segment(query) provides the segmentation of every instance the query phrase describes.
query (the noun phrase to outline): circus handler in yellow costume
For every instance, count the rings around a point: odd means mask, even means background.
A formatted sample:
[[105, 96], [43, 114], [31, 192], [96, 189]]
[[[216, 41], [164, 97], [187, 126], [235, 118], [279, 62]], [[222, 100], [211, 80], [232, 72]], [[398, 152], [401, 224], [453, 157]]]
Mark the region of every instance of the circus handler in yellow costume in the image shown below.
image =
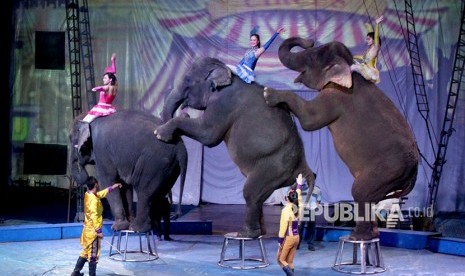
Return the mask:
[[296, 179], [297, 185], [295, 189], [290, 189], [286, 197], [287, 204], [286, 204], [281, 213], [278, 243], [279, 246], [277, 255], [278, 259], [278, 263], [285, 272], [287, 276], [294, 276], [294, 264], [293, 262], [296, 251], [300, 241], [299, 231], [299, 227], [303, 213], [303, 206], [301, 192], [303, 184], [303, 177], [300, 173]]
[[101, 199], [106, 197], [111, 191], [117, 188], [121, 188], [122, 184], [116, 183], [106, 189], [99, 191], [99, 184], [96, 178], [91, 175], [86, 181], [87, 191], [84, 197], [84, 211], [85, 215], [84, 220], [84, 225], [80, 240], [81, 245], [83, 249], [72, 273], [71, 276], [80, 276], [85, 275], [79, 271], [81, 271], [85, 263], [89, 261], [89, 275], [96, 275], [96, 269], [100, 254], [101, 248], [101, 243], [100, 239], [103, 239], [103, 231], [102, 233], [103, 219], [102, 215], [103, 209]]
[[366, 42], [368, 47], [364, 55], [354, 55], [354, 64], [351, 65], [351, 71], [360, 73], [364, 78], [373, 82], [374, 83], [379, 83], [380, 80], [379, 75], [379, 71], [376, 66], [377, 62], [378, 55], [381, 45], [381, 41], [379, 35], [379, 26], [380, 22], [384, 19], [382, 15], [376, 19], [376, 26], [374, 32], [368, 32], [366, 38]]

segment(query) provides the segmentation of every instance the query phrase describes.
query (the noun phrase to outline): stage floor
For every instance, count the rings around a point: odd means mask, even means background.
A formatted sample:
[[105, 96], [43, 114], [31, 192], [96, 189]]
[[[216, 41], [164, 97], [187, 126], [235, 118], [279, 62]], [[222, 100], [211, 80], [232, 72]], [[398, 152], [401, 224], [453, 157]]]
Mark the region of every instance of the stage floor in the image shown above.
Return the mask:
[[[268, 233], [263, 239], [270, 265], [265, 268], [249, 270], [238, 270], [220, 267], [219, 262], [225, 233], [237, 231], [242, 224], [243, 205], [215, 205], [209, 204], [192, 209], [181, 218], [188, 219], [212, 220], [213, 224], [213, 235], [173, 235], [174, 241], [157, 241], [159, 259], [146, 262], [126, 262], [116, 261], [109, 258], [111, 236], [106, 236], [102, 245], [101, 258], [97, 268], [98, 275], [259, 275], [283, 275], [284, 273], [276, 262], [277, 242], [277, 228], [281, 206], [266, 206], [264, 210]], [[81, 249], [78, 238], [70, 239], [43, 241], [10, 242], [0, 243], [0, 275], [69, 275], [72, 271]], [[387, 270], [379, 275], [462, 275], [465, 268], [464, 257], [431, 252], [427, 250], [412, 250], [400, 248], [382, 246], [381, 250]], [[316, 245], [316, 251], [308, 251], [304, 245], [298, 251], [295, 257], [296, 275], [345, 275], [331, 269], [337, 252], [337, 242], [328, 242], [318, 241]], [[246, 256], [258, 257], [258, 248], [254, 242], [246, 242]], [[232, 257], [238, 250], [238, 245], [230, 244], [226, 257]], [[131, 241], [138, 240], [131, 237], [128, 249], [135, 248]], [[87, 264], [83, 270], [86, 276], [88, 272]]]
[[[110, 259], [108, 255], [110, 247], [106, 242], [102, 242], [102, 252], [100, 261], [97, 268], [98, 275], [220, 275], [283, 275], [283, 272], [277, 264], [275, 259], [277, 246], [277, 240], [268, 238], [264, 240], [268, 258], [271, 264], [265, 268], [250, 270], [236, 270], [218, 266], [224, 236], [218, 235], [176, 235], [174, 241], [159, 241], [157, 244], [159, 256], [158, 260], [143, 262], [123, 262]], [[79, 239], [60, 240], [7, 243], [0, 243], [0, 275], [70, 275], [80, 252]], [[425, 250], [412, 250], [389, 247], [382, 247], [381, 250], [387, 270], [379, 275], [463, 275], [465, 264], [463, 257], [435, 253]], [[309, 251], [303, 246], [297, 253], [295, 257], [296, 275], [344, 275], [331, 269], [337, 250], [337, 242], [317, 242], [316, 251]], [[112, 238], [106, 236], [105, 240], [109, 242]], [[87, 275], [87, 265], [83, 271]]]

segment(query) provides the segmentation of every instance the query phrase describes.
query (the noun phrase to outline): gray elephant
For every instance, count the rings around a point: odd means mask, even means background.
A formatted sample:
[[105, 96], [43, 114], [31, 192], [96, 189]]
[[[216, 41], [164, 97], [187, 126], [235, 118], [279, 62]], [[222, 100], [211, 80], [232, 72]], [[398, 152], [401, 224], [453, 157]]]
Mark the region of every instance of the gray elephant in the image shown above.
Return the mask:
[[[115, 221], [112, 227], [115, 230], [131, 229], [140, 232], [145, 232], [151, 229], [151, 206], [165, 197], [171, 189], [180, 175], [181, 201], [187, 166], [187, 151], [181, 138], [177, 137], [170, 143], [166, 143], [153, 138], [153, 130], [161, 124], [161, 120], [151, 115], [139, 111], [123, 110], [108, 116], [96, 118], [89, 126], [91, 135], [83, 144], [79, 144], [80, 134], [83, 124], [79, 117], [74, 120], [71, 128], [70, 139], [72, 151], [69, 162], [73, 178], [80, 186], [88, 176], [85, 166], [89, 164], [95, 164], [97, 176], [102, 188], [105, 188], [116, 182], [126, 183], [119, 193], [111, 193], [107, 196]], [[134, 220], [132, 208], [132, 194], [133, 188], [137, 194], [137, 213]]]
[[[279, 57], [284, 66], [301, 73], [294, 81], [319, 91], [318, 96], [307, 102], [291, 91], [279, 91], [265, 87], [264, 97], [268, 105], [288, 108], [299, 120], [303, 129], [309, 131], [317, 130], [327, 126], [333, 138], [336, 151], [348, 167], [355, 179], [352, 188], [352, 194], [357, 207], [360, 221], [356, 221], [356, 225], [350, 237], [356, 240], [367, 240], [378, 236], [377, 226], [366, 215], [372, 209], [367, 207], [389, 197], [399, 197], [408, 194], [414, 187], [417, 175], [419, 154], [416, 143], [408, 123], [388, 97], [373, 83], [364, 79], [359, 73], [351, 73], [352, 55], [343, 43], [333, 42], [317, 47], [313, 47], [314, 41], [295, 37], [284, 41], [279, 49]], [[304, 48], [299, 52], [290, 51], [295, 45]]]
[[244, 82], [236, 75], [231, 73], [230, 69], [222, 62], [213, 58], [206, 57], [197, 60], [183, 78], [181, 85], [167, 96], [162, 114], [163, 121], [171, 118], [180, 105], [204, 111], [199, 118], [175, 117], [156, 129], [155, 133], [160, 140], [170, 141], [174, 134], [186, 135], [209, 147], [215, 146], [224, 141], [232, 159], [246, 178], [243, 193], [246, 203], [245, 224], [239, 235], [249, 237], [257, 237], [266, 233], [263, 221], [263, 203], [275, 190], [281, 187], [292, 185], [299, 173], [303, 174], [312, 188], [314, 183], [314, 176], [306, 162], [302, 140], [299, 135], [291, 114], [283, 109], [268, 107], [263, 98], [263, 91], [264, 87], [256, 83], [248, 84]]

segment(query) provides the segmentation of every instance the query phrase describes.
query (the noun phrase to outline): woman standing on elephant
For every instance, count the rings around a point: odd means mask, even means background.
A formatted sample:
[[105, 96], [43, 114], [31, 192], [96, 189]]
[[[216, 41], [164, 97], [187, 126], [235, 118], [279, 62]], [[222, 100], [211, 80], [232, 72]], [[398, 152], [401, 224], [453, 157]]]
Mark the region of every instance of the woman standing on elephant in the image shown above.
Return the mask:
[[95, 92], [100, 92], [99, 99], [98, 103], [87, 114], [82, 121], [88, 123], [92, 122], [96, 118], [102, 116], [106, 116], [116, 112], [116, 110], [112, 103], [115, 98], [117, 94], [118, 86], [116, 75], [116, 55], [114, 52], [111, 57], [111, 66], [106, 67], [105, 72], [103, 76], [103, 86], [98, 86], [91, 89]]
[[351, 65], [351, 71], [360, 73], [364, 78], [373, 82], [374, 83], [379, 83], [380, 80], [379, 75], [379, 71], [377, 68], [377, 59], [381, 44], [381, 41], [379, 37], [379, 23], [383, 20], [383, 16], [381, 16], [376, 19], [376, 26], [374, 32], [369, 32], [366, 37], [366, 42], [368, 47], [364, 55], [358, 55], [354, 56], [354, 64]]
[[271, 44], [280, 33], [284, 31], [284, 27], [279, 27], [270, 39], [266, 43], [262, 48], [261, 46], [260, 39], [259, 35], [255, 33], [251, 34], [250, 39], [250, 44], [251, 48], [247, 50], [244, 56], [237, 66], [233, 69], [240, 78], [247, 83], [252, 83], [255, 79], [255, 75], [254, 70], [259, 57], [268, 49]]
[[279, 236], [278, 262], [286, 274], [287, 275], [294, 275], [294, 267], [293, 260], [300, 241], [299, 230], [300, 219], [303, 212], [303, 207], [301, 193], [303, 182], [303, 178], [302, 174], [299, 174], [296, 180], [297, 184], [297, 189], [290, 189], [286, 197], [287, 204], [283, 209], [281, 213]]
[[101, 202], [101, 198], [105, 198], [111, 191], [122, 186], [119, 182], [103, 190], [99, 191], [100, 186], [96, 178], [90, 175], [86, 181], [87, 191], [84, 197], [84, 225], [80, 240], [83, 249], [72, 273], [71, 276], [75, 276], [84, 275], [79, 271], [81, 271], [85, 263], [89, 261], [89, 275], [96, 275], [96, 269], [100, 254], [101, 246], [101, 239], [103, 238], [103, 234], [102, 230], [103, 222], [102, 214], [103, 212], [103, 207]]

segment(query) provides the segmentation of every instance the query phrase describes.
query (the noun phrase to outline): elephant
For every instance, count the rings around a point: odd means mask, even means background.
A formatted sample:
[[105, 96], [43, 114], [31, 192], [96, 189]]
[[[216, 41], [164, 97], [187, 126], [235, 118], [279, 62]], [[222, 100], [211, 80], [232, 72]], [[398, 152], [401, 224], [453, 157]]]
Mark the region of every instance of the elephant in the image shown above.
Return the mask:
[[[257, 83], [247, 84], [231, 71], [226, 64], [217, 59], [209, 57], [202, 57], [195, 61], [183, 77], [180, 84], [167, 95], [161, 115], [166, 123], [158, 127], [154, 132], [159, 140], [170, 141], [174, 134], [187, 136], [209, 147], [213, 147], [224, 141], [232, 160], [238, 167], [246, 179], [243, 190], [243, 194], [246, 204], [245, 222], [237, 235], [254, 238], [266, 234], [263, 217], [263, 203], [276, 189], [292, 185], [299, 173], [303, 174], [312, 189], [314, 183], [314, 176], [306, 161], [303, 143], [291, 114], [283, 109], [267, 107], [262, 95], [264, 87]], [[203, 110], [202, 114], [196, 118], [185, 116], [172, 117], [180, 106], [192, 108], [196, 110]]]
[[[264, 97], [268, 105], [287, 109], [297, 117], [303, 129], [307, 131], [314, 131], [327, 126], [332, 136], [336, 151], [342, 160], [346, 164], [354, 178], [351, 192], [359, 215], [363, 215], [358, 219], [350, 236], [352, 240], [369, 240], [380, 235], [372, 218], [373, 212], [372, 208], [366, 208], [371, 204], [375, 204], [383, 199], [407, 195], [414, 187], [417, 175], [419, 155], [415, 139], [406, 120], [388, 97], [373, 83], [363, 78], [360, 74], [351, 72], [352, 54], [346, 46], [339, 42], [331, 42], [314, 48], [314, 41], [296, 37], [284, 40], [278, 51], [279, 59], [284, 66], [300, 73], [294, 82], [300, 83], [319, 92], [314, 99], [306, 101], [291, 91], [281, 91], [266, 87], [264, 91]], [[301, 51], [292, 51], [295, 46], [301, 46]], [[364, 214], [371, 214], [363, 219]]]
[[[180, 177], [180, 204], [182, 197], [187, 167], [188, 155], [183, 140], [179, 137], [173, 139], [171, 143], [166, 143], [153, 138], [153, 129], [162, 124], [161, 119], [151, 115], [137, 110], [122, 110], [110, 115], [96, 118], [88, 127], [91, 135], [82, 145], [78, 144], [81, 137], [83, 127], [88, 124], [80, 121], [84, 114], [76, 118], [71, 125], [70, 137], [71, 147], [69, 158], [70, 170], [73, 178], [78, 185], [82, 185], [88, 175], [85, 165], [94, 164], [98, 180], [102, 189], [110, 186], [117, 181], [125, 184], [119, 193], [115, 191], [108, 194], [107, 199], [116, 222], [112, 226], [112, 230], [124, 230], [129, 229], [139, 232], [148, 232], [152, 227], [152, 221], [151, 206], [162, 199], [170, 192], [178, 177]], [[132, 207], [132, 193], [134, 189], [137, 195], [136, 215], [134, 219]]]

